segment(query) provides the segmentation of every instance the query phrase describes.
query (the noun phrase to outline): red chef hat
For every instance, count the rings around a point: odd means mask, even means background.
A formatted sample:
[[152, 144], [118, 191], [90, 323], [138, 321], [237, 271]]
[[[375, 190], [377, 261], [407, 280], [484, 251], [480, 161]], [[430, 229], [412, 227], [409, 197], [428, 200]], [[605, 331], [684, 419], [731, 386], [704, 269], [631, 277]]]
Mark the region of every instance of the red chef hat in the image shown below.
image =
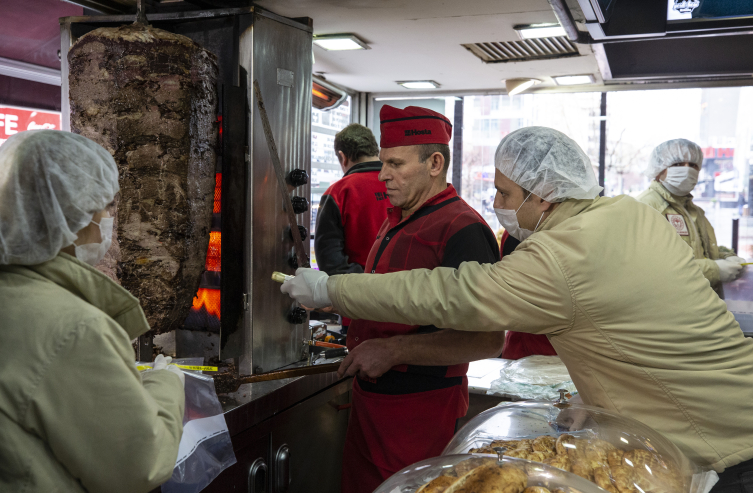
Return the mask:
[[425, 144], [449, 144], [452, 131], [452, 125], [448, 119], [441, 114], [425, 108], [410, 106], [404, 109], [399, 109], [385, 104], [380, 111], [380, 128], [381, 134], [380, 147], [387, 148]]

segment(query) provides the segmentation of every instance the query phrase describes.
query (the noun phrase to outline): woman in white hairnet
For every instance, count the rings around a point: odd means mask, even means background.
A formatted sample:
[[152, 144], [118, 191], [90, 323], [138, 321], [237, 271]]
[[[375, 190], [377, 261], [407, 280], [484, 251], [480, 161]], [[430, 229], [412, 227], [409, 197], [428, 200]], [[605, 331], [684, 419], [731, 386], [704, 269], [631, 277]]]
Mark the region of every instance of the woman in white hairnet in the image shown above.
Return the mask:
[[130, 341], [150, 329], [137, 299], [93, 267], [109, 249], [113, 223], [106, 209], [119, 190], [117, 164], [103, 147], [82, 136], [60, 131], [40, 130], [14, 134], [0, 148], [0, 492], [148, 492], [171, 477], [181, 436], [184, 406], [183, 373], [160, 356], [154, 370], [138, 374]]
[[669, 438], [694, 462], [723, 473], [721, 485], [739, 484], [741, 472], [753, 471], [753, 417], [748, 408], [753, 399], [753, 340], [744, 338], [739, 326], [697, 267], [692, 252], [662, 216], [628, 196], [601, 198], [590, 160], [577, 144], [559, 131], [543, 127], [527, 127], [511, 133], [500, 142], [495, 158], [495, 207], [500, 221], [511, 234], [523, 241], [515, 251], [495, 264], [462, 263], [458, 269], [440, 268], [386, 274], [328, 275], [312, 269], [298, 269], [295, 278], [284, 283], [281, 289], [305, 306], [318, 308], [332, 305], [340, 314], [352, 318], [466, 330], [513, 331], [546, 334], [564, 363], [585, 403], [615, 411], [644, 422]]
[[703, 160], [703, 153], [701, 148], [693, 142], [685, 139], [673, 139], [660, 144], [652, 151], [645, 175], [652, 181], [648, 189], [638, 196], [637, 200], [653, 208], [663, 215], [674, 228], [682, 240], [692, 248], [696, 263], [717, 293], [723, 295], [721, 283], [735, 280], [742, 274], [744, 259], [737, 256], [735, 252], [717, 244], [714, 229], [706, 218], [703, 210], [694, 204], [691, 192], [696, 185]]

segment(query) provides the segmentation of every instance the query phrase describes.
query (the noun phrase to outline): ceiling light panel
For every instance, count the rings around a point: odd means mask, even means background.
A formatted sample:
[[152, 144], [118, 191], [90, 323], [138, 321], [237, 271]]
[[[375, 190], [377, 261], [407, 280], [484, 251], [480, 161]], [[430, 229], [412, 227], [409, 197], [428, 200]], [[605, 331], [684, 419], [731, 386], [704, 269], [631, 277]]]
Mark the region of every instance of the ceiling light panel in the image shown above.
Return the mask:
[[355, 34], [348, 33], [344, 34], [337, 34], [314, 36], [313, 43], [326, 50], [331, 51], [346, 51], [370, 49], [367, 43], [360, 39]]
[[534, 25], [516, 26], [514, 28], [515, 30], [522, 39], [533, 39], [566, 36], [566, 32], [562, 26], [558, 24], [532, 24]]
[[399, 81], [396, 83], [408, 89], [434, 89], [440, 87], [440, 85], [434, 81], [428, 80], [423, 81]]
[[589, 74], [584, 75], [574, 75], [554, 77], [553, 78], [557, 85], [576, 85], [591, 84], [595, 82], [595, 80], [593, 76]]

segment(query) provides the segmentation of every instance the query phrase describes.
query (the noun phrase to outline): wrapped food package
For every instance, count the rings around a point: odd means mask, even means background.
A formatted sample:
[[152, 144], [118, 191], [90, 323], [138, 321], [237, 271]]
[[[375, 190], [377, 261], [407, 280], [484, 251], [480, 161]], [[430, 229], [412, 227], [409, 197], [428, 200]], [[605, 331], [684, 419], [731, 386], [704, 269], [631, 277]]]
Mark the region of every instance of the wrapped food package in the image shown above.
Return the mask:
[[481, 413], [459, 430], [445, 449], [443, 455], [470, 453], [478, 457], [494, 457], [501, 452], [504, 456], [537, 462], [576, 475], [593, 483], [610, 493], [705, 493], [715, 481], [716, 472], [702, 470], [694, 464], [671, 442], [659, 433], [640, 422], [605, 410], [579, 404], [557, 404], [540, 400], [500, 405]]
[[600, 493], [599, 489], [593, 484], [573, 474], [545, 465], [526, 460], [503, 457], [501, 461], [497, 456], [491, 457], [477, 457], [470, 455], [447, 455], [422, 461], [405, 468], [392, 476], [376, 489], [374, 493], [571, 493]]
[[115, 219], [112, 247], [98, 268], [140, 299], [153, 333], [162, 333], [181, 327], [190, 309], [204, 269], [212, 217], [218, 137], [216, 84], [218, 73], [216, 57], [188, 38], [148, 26], [133, 24], [115, 28], [99, 28], [81, 37], [68, 52], [71, 130], [97, 142], [112, 154], [118, 166], [121, 191], [111, 214]]

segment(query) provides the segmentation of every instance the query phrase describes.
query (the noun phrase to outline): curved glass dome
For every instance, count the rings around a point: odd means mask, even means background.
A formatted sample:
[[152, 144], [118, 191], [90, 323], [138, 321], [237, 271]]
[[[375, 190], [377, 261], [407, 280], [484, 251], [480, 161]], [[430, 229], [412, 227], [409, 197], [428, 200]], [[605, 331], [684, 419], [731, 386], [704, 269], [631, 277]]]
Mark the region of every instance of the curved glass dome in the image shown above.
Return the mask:
[[459, 430], [445, 449], [443, 455], [468, 453], [479, 454], [495, 454], [502, 452], [505, 456], [526, 459], [549, 465], [577, 475], [594, 483], [610, 493], [672, 493], [695, 492], [699, 477], [692, 478], [699, 470], [675, 445], [658, 432], [638, 421], [602, 409], [579, 404], [560, 404], [548, 402], [529, 401], [501, 405], [481, 413]]
[[598, 487], [580, 477], [553, 467], [521, 459], [504, 457], [500, 460], [497, 456], [478, 456], [465, 454], [440, 456], [422, 461], [405, 468], [389, 478], [376, 489], [374, 493], [542, 493], [603, 493]]

